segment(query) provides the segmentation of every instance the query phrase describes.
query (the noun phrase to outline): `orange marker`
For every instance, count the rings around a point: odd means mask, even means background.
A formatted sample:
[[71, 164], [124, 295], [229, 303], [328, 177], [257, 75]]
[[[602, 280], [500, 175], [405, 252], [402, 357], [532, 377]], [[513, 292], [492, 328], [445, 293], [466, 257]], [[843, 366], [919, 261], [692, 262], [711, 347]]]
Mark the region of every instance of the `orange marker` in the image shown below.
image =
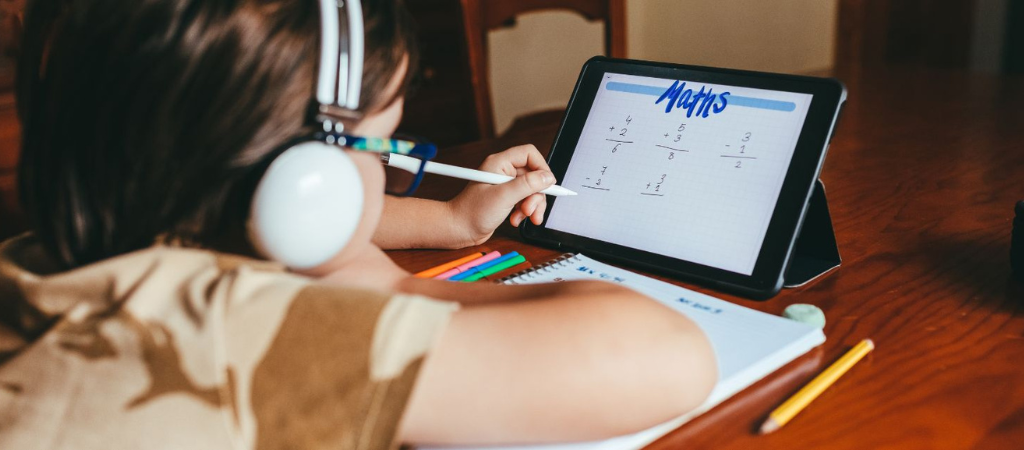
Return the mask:
[[462, 264], [481, 257], [485, 253], [481, 252], [477, 252], [465, 257], [452, 261], [437, 266], [417, 273], [413, 276], [420, 278], [430, 278]]
[[495, 259], [501, 256], [500, 252], [496, 251], [492, 251], [476, 259], [453, 268], [434, 277], [434, 279], [446, 280], [457, 274], [461, 273], [473, 267], [475, 267]]

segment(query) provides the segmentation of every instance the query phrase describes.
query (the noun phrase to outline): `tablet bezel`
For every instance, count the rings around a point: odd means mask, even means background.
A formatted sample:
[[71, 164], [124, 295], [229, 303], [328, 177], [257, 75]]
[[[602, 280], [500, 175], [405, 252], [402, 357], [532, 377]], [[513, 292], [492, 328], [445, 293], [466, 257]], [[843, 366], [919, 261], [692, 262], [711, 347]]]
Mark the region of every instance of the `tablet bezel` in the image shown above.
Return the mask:
[[546, 227], [548, 216], [557, 204], [557, 197], [548, 197], [549, 204], [542, 225], [538, 226], [526, 221], [520, 226], [522, 236], [531, 242], [606, 258], [632, 265], [654, 272], [679, 277], [752, 298], [765, 299], [777, 294], [783, 285], [784, 277], [807, 207], [814, 184], [817, 179], [846, 94], [845, 88], [838, 80], [651, 62], [594, 57], [585, 64], [578, 79], [547, 161], [558, 180], [563, 178], [580, 138], [605, 72], [711, 84], [810, 94], [812, 99], [752, 274], [746, 275], [552, 229]]

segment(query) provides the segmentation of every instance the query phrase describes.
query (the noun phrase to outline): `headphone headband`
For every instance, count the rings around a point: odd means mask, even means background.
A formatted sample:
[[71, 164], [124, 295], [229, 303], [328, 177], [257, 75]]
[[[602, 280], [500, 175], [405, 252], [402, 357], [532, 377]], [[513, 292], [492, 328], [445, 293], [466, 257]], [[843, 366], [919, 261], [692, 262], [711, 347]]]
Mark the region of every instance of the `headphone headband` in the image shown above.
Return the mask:
[[346, 116], [358, 116], [359, 103], [364, 56], [364, 35], [362, 10], [359, 0], [319, 0], [321, 12], [321, 50], [316, 91], [316, 101], [319, 105], [317, 116], [318, 121], [325, 122], [333, 120], [322, 116], [326, 114]]
[[[359, 226], [363, 208], [363, 187], [358, 168], [347, 155], [328, 140], [322, 141], [314, 134], [300, 137], [286, 144], [286, 149], [279, 154], [274, 151], [273, 159], [257, 184], [251, 203], [248, 225], [250, 240], [261, 254], [297, 269], [313, 269], [329, 261], [345, 248]], [[314, 101], [317, 105], [312, 117], [327, 133], [344, 131], [339, 118], [360, 118], [359, 106], [364, 50], [364, 36], [362, 12], [359, 0], [319, 0], [321, 16], [321, 31], [320, 60]]]

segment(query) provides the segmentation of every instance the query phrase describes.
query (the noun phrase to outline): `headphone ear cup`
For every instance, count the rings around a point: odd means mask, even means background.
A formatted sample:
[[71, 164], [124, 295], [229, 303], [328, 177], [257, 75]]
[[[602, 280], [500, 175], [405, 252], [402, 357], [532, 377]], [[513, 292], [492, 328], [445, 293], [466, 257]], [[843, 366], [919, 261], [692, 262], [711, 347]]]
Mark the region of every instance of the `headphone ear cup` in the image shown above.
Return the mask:
[[291, 147], [273, 161], [257, 185], [252, 201], [248, 225], [250, 240], [261, 254], [294, 269], [310, 269], [325, 263], [344, 249], [358, 226], [363, 210], [363, 185], [358, 171], [351, 158], [338, 148], [316, 141], [307, 141]]

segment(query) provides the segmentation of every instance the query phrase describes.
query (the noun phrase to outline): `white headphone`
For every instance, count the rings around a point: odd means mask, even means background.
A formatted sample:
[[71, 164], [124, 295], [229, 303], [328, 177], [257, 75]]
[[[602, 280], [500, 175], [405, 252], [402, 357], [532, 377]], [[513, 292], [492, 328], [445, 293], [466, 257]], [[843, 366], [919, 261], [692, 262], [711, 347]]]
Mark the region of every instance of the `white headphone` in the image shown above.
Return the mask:
[[360, 220], [363, 207], [363, 189], [361, 179], [354, 163], [334, 142], [331, 133], [341, 133], [345, 128], [338, 118], [357, 118], [363, 66], [364, 38], [362, 9], [358, 0], [319, 0], [321, 27], [320, 61], [315, 94], [316, 110], [313, 116], [322, 127], [327, 140], [319, 135], [305, 137], [294, 143], [274, 159], [258, 184], [252, 199], [248, 228], [250, 241], [263, 256], [280, 262], [293, 269], [310, 269], [325, 263], [342, 250], [350, 240]]

